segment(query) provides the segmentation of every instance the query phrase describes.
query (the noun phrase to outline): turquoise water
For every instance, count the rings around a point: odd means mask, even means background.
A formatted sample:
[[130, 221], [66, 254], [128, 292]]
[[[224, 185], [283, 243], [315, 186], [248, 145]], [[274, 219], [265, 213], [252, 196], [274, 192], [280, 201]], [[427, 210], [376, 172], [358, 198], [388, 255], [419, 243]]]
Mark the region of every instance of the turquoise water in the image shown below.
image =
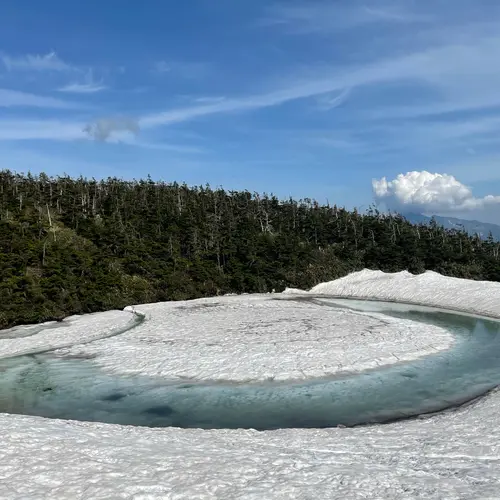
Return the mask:
[[469, 401], [500, 385], [500, 322], [415, 306], [378, 302], [339, 300], [315, 297], [304, 299], [326, 307], [344, 307], [364, 311], [375, 311], [394, 316], [447, 327], [456, 337], [457, 341], [451, 349], [416, 360], [360, 373], [306, 381], [251, 383], [179, 381], [138, 376], [126, 376], [104, 373], [88, 359], [63, 359], [51, 353], [35, 354], [0, 361], [0, 411], [47, 417], [155, 427], [172, 426], [190, 428], [251, 428], [260, 429], [330, 427], [340, 425], [350, 426], [372, 423], [381, 423], [441, 410]]

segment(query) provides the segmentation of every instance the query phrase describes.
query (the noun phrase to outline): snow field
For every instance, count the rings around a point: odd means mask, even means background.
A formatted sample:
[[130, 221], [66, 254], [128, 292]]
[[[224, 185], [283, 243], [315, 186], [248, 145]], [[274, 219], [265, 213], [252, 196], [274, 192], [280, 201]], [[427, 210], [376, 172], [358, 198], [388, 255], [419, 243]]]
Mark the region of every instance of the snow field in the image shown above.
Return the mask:
[[275, 300], [272, 295], [225, 297], [184, 302], [153, 304], [137, 306], [146, 316], [145, 323], [122, 335], [70, 348], [64, 351], [72, 355], [91, 356], [99, 366], [114, 373], [141, 374], [177, 379], [253, 381], [268, 380], [295, 380], [325, 376], [340, 372], [352, 372], [413, 359], [450, 347], [454, 337], [443, 328], [413, 321], [391, 318], [378, 313], [363, 313], [292, 300]]
[[363, 270], [334, 281], [320, 284], [311, 289], [309, 293], [316, 294], [336, 295], [343, 297], [374, 298], [381, 300], [396, 301], [452, 309], [468, 313], [496, 317], [500, 317], [500, 283], [495, 282], [477, 281], [448, 277], [429, 271], [419, 275], [414, 275], [405, 271], [397, 273], [384, 273], [380, 271]]
[[113, 334], [132, 325], [136, 319], [130, 312], [120, 311], [110, 311], [101, 313], [90, 314], [82, 316], [73, 316], [66, 318], [61, 323], [50, 322], [40, 325], [15, 327], [8, 330], [0, 330], [0, 359], [39, 352], [60, 347], [72, 346], [76, 343], [90, 342]]
[[[416, 499], [499, 499], [500, 471], [500, 392], [495, 392], [472, 405], [454, 412], [382, 426], [315, 430], [293, 429], [264, 432], [248, 430], [211, 430], [153, 429], [47, 419], [1, 414], [2, 442], [0, 449], [0, 497], [12, 500], [47, 498], [62, 499], [222, 499]], [[94, 352], [103, 369], [146, 371], [172, 376], [187, 374], [201, 378], [234, 377], [265, 378], [268, 374], [285, 378], [297, 376], [293, 362], [315, 374], [324, 365], [301, 355], [307, 351], [319, 357], [321, 349], [344, 349], [337, 359], [353, 370], [371, 356], [391, 360], [392, 334], [399, 335], [399, 344], [409, 341], [416, 356], [422, 347], [415, 338], [425, 338], [428, 346], [434, 341], [407, 322], [376, 314], [341, 314], [328, 308], [303, 307], [294, 301], [273, 301], [256, 296], [209, 299], [195, 303], [140, 306], [149, 320], [126, 334], [65, 350], [60, 353]], [[419, 302], [430, 306], [452, 307], [478, 314], [500, 315], [500, 285], [445, 278], [432, 272], [416, 278], [400, 273], [391, 276], [368, 270], [313, 288], [313, 293]], [[214, 362], [195, 371], [196, 363], [183, 367], [173, 358], [161, 367], [162, 338], [167, 340], [166, 349], [184, 351], [183, 363], [197, 351], [187, 343], [201, 342], [199, 359], [218, 356], [220, 372]], [[75, 343], [90, 331], [86, 317], [73, 323]], [[236, 334], [231, 358], [211, 344], [224, 341], [228, 346]], [[38, 335], [55, 335], [43, 332], [29, 338], [32, 346], [49, 345], [49, 336], [38, 342]], [[284, 364], [265, 365], [266, 361], [282, 355]], [[304, 343], [299, 331], [307, 327], [311, 338]], [[21, 350], [16, 347], [2, 347], [2, 355]], [[391, 333], [378, 326], [389, 320]], [[277, 338], [283, 345], [270, 354]], [[53, 340], [57, 347], [64, 338], [59, 336]], [[276, 339], [271, 341], [275, 321]], [[311, 349], [315, 341], [321, 348]], [[194, 325], [201, 329], [193, 334]], [[5, 341], [16, 344], [20, 339]], [[324, 326], [335, 327], [326, 332]]]

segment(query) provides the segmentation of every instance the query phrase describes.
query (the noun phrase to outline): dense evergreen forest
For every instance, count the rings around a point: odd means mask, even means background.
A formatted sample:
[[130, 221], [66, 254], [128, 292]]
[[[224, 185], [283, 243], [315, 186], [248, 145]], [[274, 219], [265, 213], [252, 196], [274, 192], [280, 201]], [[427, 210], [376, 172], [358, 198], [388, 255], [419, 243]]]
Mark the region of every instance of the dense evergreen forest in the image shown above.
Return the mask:
[[353, 271], [368, 268], [392, 272], [406, 269], [416, 274], [428, 269], [448, 275], [475, 279], [500, 281], [500, 244], [491, 238], [484, 240], [456, 230], [446, 230], [436, 224], [412, 225], [400, 216], [380, 214], [373, 208], [363, 214], [334, 206], [321, 206], [311, 199], [281, 201], [273, 196], [164, 183], [151, 180], [127, 181], [111, 178], [100, 181], [82, 178], [35, 176], [0, 170], [0, 327], [61, 318], [68, 315], [118, 308], [131, 304], [202, 297], [228, 293], [282, 291], [286, 286], [308, 288], [319, 282], [334, 279]]

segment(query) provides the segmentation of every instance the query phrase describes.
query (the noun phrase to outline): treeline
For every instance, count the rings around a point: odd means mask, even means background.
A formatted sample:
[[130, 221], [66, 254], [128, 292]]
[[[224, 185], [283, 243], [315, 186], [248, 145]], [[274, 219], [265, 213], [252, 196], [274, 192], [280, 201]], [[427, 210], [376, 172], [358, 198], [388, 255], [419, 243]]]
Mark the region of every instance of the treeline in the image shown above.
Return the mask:
[[430, 269], [447, 275], [475, 279], [500, 281], [500, 244], [491, 238], [484, 240], [456, 230], [446, 230], [436, 224], [412, 225], [402, 217], [381, 214], [372, 209], [363, 214], [335, 206], [322, 206], [310, 199], [280, 201], [276, 197], [251, 193], [155, 182], [151, 180], [125, 181], [114, 178], [100, 181], [93, 179], [23, 175], [0, 170], [0, 327], [61, 318], [70, 314], [100, 311], [136, 303], [185, 299], [229, 293], [281, 291], [286, 287], [308, 288], [320, 282], [334, 279], [365, 267], [391, 272], [407, 269], [415, 274]]

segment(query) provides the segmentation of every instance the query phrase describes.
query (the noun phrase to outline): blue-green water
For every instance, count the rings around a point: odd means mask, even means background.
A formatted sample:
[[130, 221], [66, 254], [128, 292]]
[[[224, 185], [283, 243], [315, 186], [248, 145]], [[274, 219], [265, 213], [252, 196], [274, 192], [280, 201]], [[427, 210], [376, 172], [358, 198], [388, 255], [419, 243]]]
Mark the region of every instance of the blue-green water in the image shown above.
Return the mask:
[[18, 357], [0, 361], [0, 411], [57, 418], [158, 427], [169, 426], [203, 428], [242, 428], [269, 429], [299, 427], [305, 428], [380, 423], [445, 409], [470, 400], [500, 385], [500, 322], [413, 306], [376, 302], [301, 298], [312, 302], [311, 306], [344, 307], [365, 311], [376, 311], [398, 317], [444, 326], [456, 336], [457, 341], [451, 349], [416, 360], [356, 374], [296, 382], [276, 382], [254, 383], [177, 381], [139, 376], [126, 376], [104, 373], [89, 360], [59, 358], [50, 353]]

